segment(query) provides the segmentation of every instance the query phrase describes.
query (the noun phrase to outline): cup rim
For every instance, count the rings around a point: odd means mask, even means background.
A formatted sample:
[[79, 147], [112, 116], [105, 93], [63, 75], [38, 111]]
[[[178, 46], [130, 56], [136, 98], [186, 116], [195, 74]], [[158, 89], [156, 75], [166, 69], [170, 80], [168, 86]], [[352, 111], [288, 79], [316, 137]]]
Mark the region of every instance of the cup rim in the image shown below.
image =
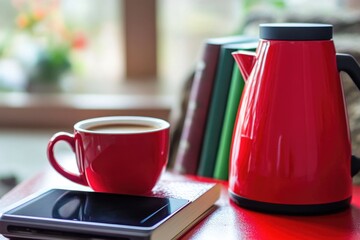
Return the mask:
[[[162, 119], [158, 118], [151, 117], [135, 116], [107, 116], [105, 117], [99, 117], [86, 119], [75, 123], [74, 128], [76, 131], [81, 132], [95, 134], [120, 135], [131, 134], [141, 134], [161, 131], [165, 129], [170, 128], [170, 123]], [[100, 123], [105, 124], [117, 123], [121, 120], [121, 123], [134, 124], [134, 123], [151, 125], [157, 128], [155, 129], [138, 132], [107, 132], [95, 131], [86, 129], [93, 126], [99, 125], [99, 121]]]

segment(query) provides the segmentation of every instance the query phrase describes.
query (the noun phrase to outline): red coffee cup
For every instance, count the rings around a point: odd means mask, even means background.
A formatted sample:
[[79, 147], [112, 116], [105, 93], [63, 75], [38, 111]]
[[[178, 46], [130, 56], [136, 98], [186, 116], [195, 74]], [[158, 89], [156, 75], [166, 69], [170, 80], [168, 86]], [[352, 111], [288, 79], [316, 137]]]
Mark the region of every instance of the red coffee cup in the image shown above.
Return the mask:
[[[47, 149], [47, 153], [49, 161], [56, 171], [73, 182], [91, 187], [94, 191], [131, 194], [141, 194], [150, 191], [155, 185], [166, 166], [168, 158], [169, 146], [169, 132], [170, 124], [163, 120], [149, 117], [129, 116], [114, 116], [89, 119], [78, 122], [74, 126], [74, 134], [63, 132], [58, 132], [50, 139]], [[64, 168], [57, 160], [54, 153], [54, 146], [60, 141], [64, 141], [69, 144], [75, 153], [79, 174], [74, 173]]]

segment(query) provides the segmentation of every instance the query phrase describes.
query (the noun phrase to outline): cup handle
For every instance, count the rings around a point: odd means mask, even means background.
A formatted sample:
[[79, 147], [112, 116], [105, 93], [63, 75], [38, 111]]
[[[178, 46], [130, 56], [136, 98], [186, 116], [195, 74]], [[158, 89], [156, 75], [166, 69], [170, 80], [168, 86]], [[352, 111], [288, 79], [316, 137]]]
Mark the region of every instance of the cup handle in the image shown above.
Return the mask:
[[47, 149], [47, 153], [48, 159], [53, 168], [59, 173], [68, 179], [76, 183], [83, 185], [88, 186], [87, 182], [85, 179], [84, 174], [82, 174], [80, 169], [80, 174], [76, 174], [69, 171], [64, 168], [60, 165], [55, 157], [54, 150], [54, 148], [57, 142], [62, 141], [63, 141], [69, 144], [74, 152], [75, 152], [75, 144], [74, 135], [64, 132], [58, 132], [51, 138], [48, 144]]

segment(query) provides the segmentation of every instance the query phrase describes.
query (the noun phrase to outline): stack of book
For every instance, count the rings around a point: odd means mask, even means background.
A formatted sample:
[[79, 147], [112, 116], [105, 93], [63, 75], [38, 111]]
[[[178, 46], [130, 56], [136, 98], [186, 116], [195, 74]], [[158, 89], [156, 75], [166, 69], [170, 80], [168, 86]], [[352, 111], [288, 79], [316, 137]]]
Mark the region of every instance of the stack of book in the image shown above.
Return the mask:
[[240, 50], [255, 51], [258, 44], [258, 39], [245, 36], [232, 36], [230, 37], [209, 39], [205, 42], [201, 61], [199, 63], [193, 80], [183, 128], [174, 167], [175, 171], [185, 174], [190, 174], [226, 180], [228, 179], [229, 163], [229, 158], [233, 129], [244, 83], [243, 79], [232, 55], [233, 52]]

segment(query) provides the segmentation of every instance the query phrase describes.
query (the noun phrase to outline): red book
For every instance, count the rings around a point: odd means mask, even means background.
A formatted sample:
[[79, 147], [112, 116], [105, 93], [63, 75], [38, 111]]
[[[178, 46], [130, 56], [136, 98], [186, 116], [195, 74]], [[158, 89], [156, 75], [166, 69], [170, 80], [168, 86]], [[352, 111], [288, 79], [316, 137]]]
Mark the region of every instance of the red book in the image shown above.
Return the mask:
[[176, 157], [174, 166], [174, 170], [182, 174], [196, 174], [200, 160], [201, 150], [205, 129], [214, 81], [216, 73], [221, 46], [228, 44], [255, 40], [253, 38], [242, 36], [232, 36], [230, 37], [210, 39], [206, 41], [202, 55], [202, 59], [198, 64], [191, 89], [188, 106], [186, 112], [184, 124]]

